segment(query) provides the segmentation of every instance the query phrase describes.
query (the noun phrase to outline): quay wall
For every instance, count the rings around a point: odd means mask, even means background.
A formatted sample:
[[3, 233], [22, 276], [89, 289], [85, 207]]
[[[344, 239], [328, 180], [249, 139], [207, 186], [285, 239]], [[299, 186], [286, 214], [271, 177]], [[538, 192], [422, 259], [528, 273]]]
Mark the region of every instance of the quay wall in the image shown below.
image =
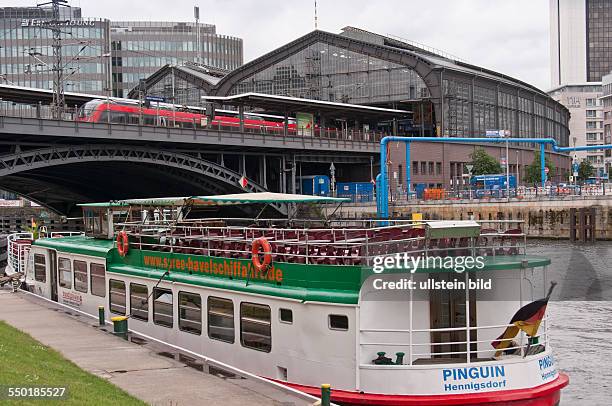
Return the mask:
[[[612, 197], [602, 196], [593, 196], [589, 198], [565, 200], [513, 200], [509, 202], [504, 200], [472, 201], [418, 202], [411, 204], [404, 203], [396, 205], [390, 204], [389, 211], [393, 219], [412, 219], [412, 213], [423, 213], [423, 219], [467, 220], [472, 218], [476, 220], [524, 220], [524, 228], [529, 237], [564, 239], [570, 238], [570, 213], [572, 208], [579, 210], [580, 208], [594, 209], [595, 238], [599, 240], [612, 240]], [[349, 204], [341, 207], [336, 216], [346, 218], [376, 218], [376, 206], [372, 204], [363, 205]]]

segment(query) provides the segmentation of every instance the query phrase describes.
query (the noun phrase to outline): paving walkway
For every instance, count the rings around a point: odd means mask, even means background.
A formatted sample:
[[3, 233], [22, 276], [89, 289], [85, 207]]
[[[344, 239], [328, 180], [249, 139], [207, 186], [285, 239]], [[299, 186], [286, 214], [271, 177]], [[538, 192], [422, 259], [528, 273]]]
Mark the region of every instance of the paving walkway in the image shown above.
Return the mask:
[[29, 334], [35, 339], [54, 349], [86, 371], [104, 378], [136, 397], [152, 405], [218, 405], [231, 406], [260, 405], [312, 405], [312, 401], [254, 379], [231, 379], [221, 374], [204, 373], [174, 359], [159, 355], [159, 346], [140, 345], [126, 341], [97, 328], [91, 328], [98, 323], [93, 319], [40, 299], [22, 292], [12, 293], [4, 287], [0, 292], [0, 319], [20, 330]]

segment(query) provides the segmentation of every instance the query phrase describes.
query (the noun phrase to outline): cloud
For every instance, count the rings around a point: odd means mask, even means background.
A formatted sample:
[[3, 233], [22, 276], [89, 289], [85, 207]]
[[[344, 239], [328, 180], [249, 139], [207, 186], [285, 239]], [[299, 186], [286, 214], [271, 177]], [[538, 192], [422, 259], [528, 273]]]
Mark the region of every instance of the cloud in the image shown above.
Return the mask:
[[[548, 0], [429, 0], [425, 2], [414, 0], [318, 0], [319, 29], [338, 33], [343, 26], [352, 25], [382, 34], [392, 34], [445, 51], [473, 63], [508, 75], [545, 89], [550, 87]], [[176, 0], [172, 2], [165, 0], [106, 0], [102, 2], [90, 0], [70, 0], [71, 6], [80, 6], [84, 16], [109, 18], [115, 20], [162, 20], [193, 21], [193, 5], [200, 6], [201, 21], [216, 24], [218, 33], [243, 38], [245, 61], [253, 59], [307, 33], [314, 28], [314, 0], [232, 0]], [[23, 0], [0, 1], [5, 6], [33, 6], [36, 2]]]

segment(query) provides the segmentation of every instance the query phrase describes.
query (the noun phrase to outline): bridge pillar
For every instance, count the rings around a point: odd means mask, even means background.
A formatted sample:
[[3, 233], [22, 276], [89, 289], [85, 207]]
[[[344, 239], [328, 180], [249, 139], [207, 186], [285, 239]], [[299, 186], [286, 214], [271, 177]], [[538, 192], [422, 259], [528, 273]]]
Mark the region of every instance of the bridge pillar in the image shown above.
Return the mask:
[[284, 120], [283, 135], [286, 136], [288, 135], [288, 113], [289, 112], [285, 111], [284, 116]]
[[267, 189], [267, 161], [266, 156], [264, 153], [262, 157], [262, 161], [261, 165], [263, 170], [263, 179], [262, 181], [263, 187]]
[[243, 105], [239, 105], [238, 107], [239, 117], [239, 129], [242, 134], [244, 131], [244, 107]]

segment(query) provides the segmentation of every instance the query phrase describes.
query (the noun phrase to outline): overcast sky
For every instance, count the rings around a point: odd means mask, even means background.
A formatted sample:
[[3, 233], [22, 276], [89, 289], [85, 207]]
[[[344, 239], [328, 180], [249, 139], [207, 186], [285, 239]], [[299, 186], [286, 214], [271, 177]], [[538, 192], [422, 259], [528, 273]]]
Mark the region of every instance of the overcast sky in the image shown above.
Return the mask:
[[[391, 34], [443, 50], [470, 62], [514, 77], [532, 84], [544, 90], [550, 88], [549, 41], [549, 0], [317, 0], [319, 29], [336, 33], [343, 27], [351, 25], [382, 34]], [[193, 5], [200, 6], [201, 22], [217, 24], [217, 33], [241, 37], [244, 41], [245, 63], [314, 29], [314, 0], [68, 0], [72, 6], [81, 6], [84, 17], [103, 17], [115, 20], [158, 20], [193, 21]], [[37, 2], [26, 0], [0, 0], [0, 6], [34, 6]]]

